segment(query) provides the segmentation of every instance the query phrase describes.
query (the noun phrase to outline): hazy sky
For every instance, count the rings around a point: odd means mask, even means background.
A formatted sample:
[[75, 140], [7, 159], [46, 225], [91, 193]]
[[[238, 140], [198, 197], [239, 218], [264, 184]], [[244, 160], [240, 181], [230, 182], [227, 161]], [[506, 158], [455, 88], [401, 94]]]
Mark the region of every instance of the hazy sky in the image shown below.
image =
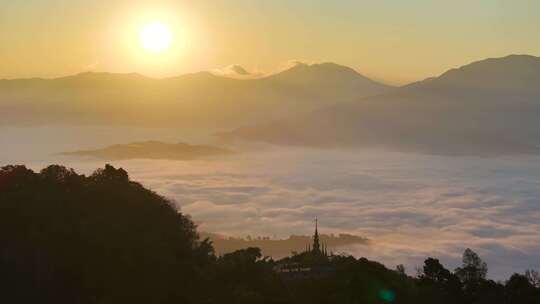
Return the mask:
[[[274, 0], [270, 1], [244, 0], [153, 1], [121, 0], [100, 0], [84, 1], [62, 0], [0, 0], [0, 78], [39, 77], [62, 76], [88, 70], [119, 72], [135, 72], [155, 76], [166, 76], [211, 69], [232, 64], [240, 64], [252, 70], [268, 71], [291, 59], [311, 62], [331, 61], [350, 66], [367, 75], [394, 83], [402, 83], [440, 74], [447, 69], [487, 57], [496, 57], [514, 53], [540, 54], [540, 0], [464, 0], [444, 1], [422, 0], [394, 1], [370, 0]], [[174, 41], [173, 46], [167, 53], [159, 55], [146, 54], [139, 47], [138, 34], [144, 25], [156, 19], [170, 26]]]

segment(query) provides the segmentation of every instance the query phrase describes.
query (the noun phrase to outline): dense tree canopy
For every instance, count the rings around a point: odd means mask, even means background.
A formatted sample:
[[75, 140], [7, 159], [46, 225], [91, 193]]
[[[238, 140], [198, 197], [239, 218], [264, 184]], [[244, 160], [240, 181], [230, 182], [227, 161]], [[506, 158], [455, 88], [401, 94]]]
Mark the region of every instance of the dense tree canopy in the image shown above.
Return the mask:
[[60, 166], [51, 166], [36, 174], [23, 166], [7, 166], [0, 170], [0, 259], [1, 285], [14, 299], [13, 303], [25, 300], [36, 303], [48, 302], [93, 303], [160, 303], [183, 300], [188, 295], [187, 291], [195, 287], [205, 260], [211, 252], [208, 248], [202, 250], [193, 224], [189, 218], [177, 212], [166, 199], [129, 180], [127, 173], [123, 170], [107, 166], [86, 177]]
[[[435, 258], [427, 258], [417, 277], [408, 277], [403, 266], [391, 271], [380, 263], [348, 256], [311, 255], [304, 252], [279, 261], [263, 257], [259, 248], [248, 248], [216, 257], [209, 241], [199, 239], [195, 226], [189, 218], [176, 210], [168, 200], [130, 180], [126, 171], [108, 165], [89, 176], [80, 175], [70, 169], [54, 165], [36, 173], [23, 166], [7, 166], [0, 168], [0, 299], [6, 303], [238, 303], [459, 303], [521, 304], [537, 303], [540, 298], [539, 273], [530, 269], [524, 274], [515, 274], [504, 284], [486, 279], [487, 265], [472, 249], [465, 250], [462, 266], [452, 273]], [[275, 270], [289, 263], [302, 270], [298, 273], [285, 273]]]

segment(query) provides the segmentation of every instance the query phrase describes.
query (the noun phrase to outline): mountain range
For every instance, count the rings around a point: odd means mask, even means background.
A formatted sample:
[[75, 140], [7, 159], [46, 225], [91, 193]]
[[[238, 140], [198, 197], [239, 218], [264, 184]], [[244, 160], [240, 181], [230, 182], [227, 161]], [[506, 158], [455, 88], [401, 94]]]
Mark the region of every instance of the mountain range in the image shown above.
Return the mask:
[[[0, 80], [0, 111], [2, 115], [1, 125], [32, 125], [61, 123], [75, 125], [121, 125], [151, 127], [199, 128], [205, 129], [225, 130], [245, 125], [267, 121], [307, 112], [321, 107], [355, 100], [389, 91], [392, 87], [370, 80], [352, 69], [332, 63], [312, 64], [298, 63], [291, 68], [279, 73], [256, 79], [235, 79], [207, 72], [203, 72], [162, 79], [149, 78], [138, 74], [120, 74], [87, 72], [72, 76], [53, 79], [28, 79]], [[234, 66], [235, 71], [246, 71], [238, 66]]]
[[[473, 155], [540, 154], [540, 58], [528, 55], [511, 55], [506, 57], [481, 60], [446, 72], [439, 76], [396, 88], [376, 82], [350, 68], [333, 63], [309, 64], [297, 63], [292, 67], [276, 74], [252, 78], [230, 77], [209, 72], [203, 72], [162, 79], [155, 79], [136, 74], [86, 73], [55, 79], [30, 79], [0, 80], [0, 126], [51, 124], [156, 127], [166, 127], [210, 133], [216, 132], [221, 139], [265, 142], [270, 144], [322, 147], [380, 148], [394, 150], [453, 155]], [[250, 76], [241, 66], [232, 66], [227, 69], [239, 75]]]
[[328, 147], [381, 148], [402, 151], [424, 152], [430, 154], [491, 156], [513, 154], [540, 154], [540, 57], [525, 55], [511, 55], [506, 57], [482, 60], [448, 71], [437, 77], [431, 78], [374, 96], [360, 98], [352, 102], [333, 105], [296, 116], [239, 128], [218, 135], [228, 140], [241, 140], [260, 141], [274, 144]]

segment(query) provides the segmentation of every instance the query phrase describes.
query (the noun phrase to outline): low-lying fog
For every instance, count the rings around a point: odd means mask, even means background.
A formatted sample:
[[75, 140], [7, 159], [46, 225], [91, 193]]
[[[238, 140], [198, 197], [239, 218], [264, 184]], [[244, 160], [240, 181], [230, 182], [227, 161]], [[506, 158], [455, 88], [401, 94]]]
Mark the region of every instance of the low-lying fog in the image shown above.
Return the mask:
[[[488, 263], [490, 277], [497, 279], [530, 268], [540, 269], [540, 157], [504, 157], [497, 158], [449, 157], [376, 151], [347, 151], [268, 147], [248, 150], [233, 156], [217, 159], [188, 161], [150, 160], [115, 161], [110, 163], [125, 168], [133, 179], [176, 201], [182, 211], [192, 215], [200, 230], [234, 236], [257, 236], [286, 237], [292, 234], [312, 234], [313, 219], [318, 216], [321, 233], [347, 233], [368, 237], [371, 241], [369, 245], [359, 245], [341, 249], [357, 256], [365, 256], [384, 263], [391, 268], [400, 263], [405, 264], [410, 274], [428, 256], [440, 257], [451, 269], [459, 264], [463, 250], [468, 246], [478, 252]], [[113, 144], [142, 140], [160, 140], [172, 142], [202, 143], [176, 130], [151, 129], [139, 130], [116, 128], [0, 128], [0, 164], [25, 164], [36, 170], [54, 162], [73, 168], [80, 173], [88, 173], [104, 165], [105, 161], [81, 160], [59, 156], [54, 153], [72, 150], [98, 148]]]

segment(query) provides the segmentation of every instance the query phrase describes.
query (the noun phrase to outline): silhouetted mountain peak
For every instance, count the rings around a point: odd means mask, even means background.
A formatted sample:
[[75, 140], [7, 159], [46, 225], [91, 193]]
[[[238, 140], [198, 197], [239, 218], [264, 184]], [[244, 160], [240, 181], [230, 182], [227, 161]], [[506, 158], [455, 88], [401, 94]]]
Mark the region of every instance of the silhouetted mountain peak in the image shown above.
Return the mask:
[[[13, 123], [17, 124], [21, 121], [68, 121], [75, 124], [90, 122], [101, 123], [122, 123], [138, 125], [179, 126], [219, 128], [230, 128], [262, 121], [268, 121], [291, 114], [308, 112], [320, 107], [353, 101], [361, 98], [381, 94], [390, 88], [369, 80], [349, 68], [330, 63], [310, 65], [298, 63], [293, 68], [276, 75], [265, 77], [255, 72], [248, 75], [237, 75], [251, 72], [240, 66], [231, 67], [238, 77], [229, 77], [208, 71], [165, 78], [149, 78], [136, 74], [122, 74], [87, 72], [63, 78], [24, 81], [18, 80], [0, 82], [0, 106], [11, 111], [16, 111], [18, 115], [5, 115], [10, 119], [2, 119], [1, 124]], [[23, 105], [27, 108], [24, 113], [18, 108]]]
[[430, 78], [420, 82], [412, 84], [408, 87], [437, 87], [460, 88], [493, 89], [537, 90], [540, 86], [540, 57], [528, 55], [509, 55], [509, 56], [498, 58], [491, 58], [471, 63], [458, 68], [449, 70], [438, 77]]
[[337, 64], [332, 62], [325, 62], [323, 63], [313, 64], [309, 66], [313, 69], [318, 69], [323, 71], [334, 72], [340, 72], [353, 74], [357, 75], [361, 75], [358, 72], [351, 68], [346, 66]]
[[294, 62], [292, 67], [275, 75], [297, 74], [302, 73], [342, 73], [351, 75], [362, 76], [353, 69], [349, 67], [330, 62], [312, 64], [308, 64], [301, 62]]
[[239, 65], [233, 65], [229, 66], [230, 70], [234, 72], [239, 75], [250, 75], [251, 73], [246, 70], [246, 69]]
[[308, 64], [301, 62], [295, 62], [293, 66], [286, 70], [268, 77], [268, 79], [281, 82], [296, 83], [348, 83], [355, 82], [353, 83], [372, 85], [383, 88], [384, 87], [388, 88], [388, 86], [378, 83], [366, 77], [349, 67], [330, 62]]
[[[422, 152], [447, 155], [469, 155], [492, 156], [510, 154], [540, 154], [539, 127], [538, 119], [540, 94], [540, 58], [532, 56], [514, 55], [506, 57], [482, 60], [449, 71], [436, 78], [432, 78], [410, 85], [387, 94], [363, 98], [357, 102], [338, 104], [317, 110], [302, 116], [293, 116], [273, 122], [240, 128], [225, 134], [224, 138], [239, 138], [277, 144], [325, 147], [344, 146], [385, 148], [392, 150]], [[332, 82], [331, 89], [338, 87]]]

